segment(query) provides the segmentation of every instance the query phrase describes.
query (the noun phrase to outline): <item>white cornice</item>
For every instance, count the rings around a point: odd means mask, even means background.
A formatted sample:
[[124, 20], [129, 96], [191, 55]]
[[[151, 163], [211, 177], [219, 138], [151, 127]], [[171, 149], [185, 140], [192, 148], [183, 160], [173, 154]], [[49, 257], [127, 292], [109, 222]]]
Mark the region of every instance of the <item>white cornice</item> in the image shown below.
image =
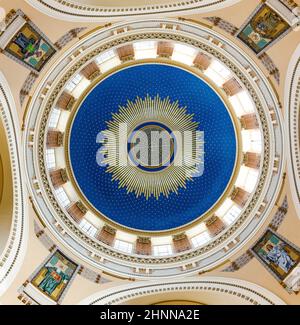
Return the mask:
[[21, 136], [20, 125], [15, 103], [8, 84], [3, 74], [0, 71], [0, 117], [3, 123], [6, 133], [12, 167], [13, 185], [13, 207], [12, 224], [9, 237], [6, 246], [0, 259], [0, 296], [8, 289], [21, 267], [26, 252], [28, 239], [28, 228], [27, 211], [25, 190], [25, 183], [23, 180], [24, 173], [22, 160], [22, 151], [20, 150], [21, 140]]
[[299, 44], [290, 61], [285, 84], [284, 106], [286, 109], [285, 113], [286, 121], [286, 128], [288, 132], [287, 138], [289, 142], [288, 165], [288, 173], [293, 201], [299, 218], [300, 218], [300, 173], [299, 158], [300, 138], [299, 129], [299, 114], [300, 100], [299, 96], [300, 86], [300, 46]]
[[148, 304], [158, 303], [162, 297], [169, 293], [173, 296], [183, 297], [183, 294], [196, 295], [202, 304], [221, 304], [233, 305], [238, 303], [242, 305], [285, 305], [285, 302], [271, 292], [255, 284], [243, 280], [221, 277], [199, 277], [197, 278], [187, 278], [175, 280], [170, 280], [161, 282], [157, 281], [142, 282], [132, 283], [108, 289], [97, 293], [81, 301], [79, 305], [107, 305], [130, 304], [130, 300], [135, 300], [139, 298], [143, 299], [143, 303], [150, 303]]
[[242, 0], [195, 0], [175, 1], [165, 4], [157, 4], [141, 6], [132, 6], [116, 7], [76, 4], [76, 1], [60, 0], [26, 0], [29, 4], [38, 10], [54, 18], [63, 20], [81, 22], [93, 22], [122, 20], [130, 18], [147, 17], [151, 16], [157, 17], [176, 16], [184, 14], [201, 13], [209, 12], [233, 5], [241, 1]]

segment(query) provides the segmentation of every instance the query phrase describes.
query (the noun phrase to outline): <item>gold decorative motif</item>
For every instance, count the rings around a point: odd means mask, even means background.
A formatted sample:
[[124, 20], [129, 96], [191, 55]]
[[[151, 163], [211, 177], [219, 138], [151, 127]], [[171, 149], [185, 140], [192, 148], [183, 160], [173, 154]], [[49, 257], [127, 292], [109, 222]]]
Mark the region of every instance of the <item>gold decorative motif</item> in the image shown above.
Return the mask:
[[[129, 16], [136, 16], [140, 15], [142, 16], [154, 14], [158, 12], [162, 12], [168, 13], [177, 12], [183, 10], [188, 10], [191, 3], [193, 6], [191, 10], [199, 9], [207, 7], [212, 7], [226, 2], [228, 0], [210, 0], [214, 2], [207, 4], [202, 2], [205, 0], [198, 0], [184, 1], [166, 4], [155, 4], [144, 6], [128, 6], [116, 8], [117, 7], [101, 6], [90, 6], [81, 4], [77, 4], [73, 2], [65, 0], [53, 0], [57, 2], [57, 5], [63, 5], [66, 11], [61, 10], [54, 6], [52, 6], [45, 0], [36, 0], [41, 4], [54, 11], [72, 16], [84, 16], [89, 15], [89, 17], [109, 17], [114, 16], [118, 17], [126, 15]], [[80, 13], [74, 13], [70, 12], [69, 8], [80, 11]]]
[[[112, 173], [112, 179], [119, 182], [119, 188], [125, 187], [128, 193], [133, 192], [138, 196], [144, 195], [147, 199], [153, 195], [157, 200], [161, 194], [167, 197], [173, 192], [178, 194], [179, 188], [186, 188], [187, 182], [192, 180], [193, 176], [204, 166], [204, 142], [197, 130], [199, 124], [193, 121], [193, 115], [187, 113], [186, 108], [181, 108], [178, 102], [171, 102], [169, 98], [161, 99], [158, 94], [154, 99], [148, 96], [145, 99], [137, 98], [134, 102], [128, 101], [126, 106], [119, 108], [119, 112], [113, 115], [112, 120], [108, 122], [108, 129], [101, 133], [104, 135], [102, 153], [105, 158], [101, 161], [107, 165], [107, 172]], [[168, 157], [167, 161], [161, 163], [159, 167], [163, 168], [156, 172], [154, 166], [148, 166], [148, 172], [141, 169], [131, 162], [130, 155], [125, 147], [126, 155], [126, 165], [122, 164], [122, 153], [120, 149], [122, 145], [127, 147], [127, 141], [121, 143], [124, 138], [127, 139], [133, 134], [136, 127], [147, 122], [151, 123], [159, 122], [171, 129], [172, 134], [168, 134]], [[191, 137], [189, 145], [192, 149], [192, 154], [189, 161], [185, 163], [179, 140], [177, 136], [188, 140], [184, 132], [191, 132]], [[126, 129], [124, 130], [119, 127], [126, 124]], [[145, 162], [140, 160], [136, 163], [142, 164]], [[132, 147], [130, 152], [134, 152], [134, 147]], [[177, 146], [177, 151], [174, 150], [174, 146]], [[185, 158], [189, 155], [186, 151]], [[172, 154], [174, 157], [173, 162], [171, 158]], [[145, 130], [145, 126], [141, 131]], [[146, 150], [148, 154], [148, 148]]]

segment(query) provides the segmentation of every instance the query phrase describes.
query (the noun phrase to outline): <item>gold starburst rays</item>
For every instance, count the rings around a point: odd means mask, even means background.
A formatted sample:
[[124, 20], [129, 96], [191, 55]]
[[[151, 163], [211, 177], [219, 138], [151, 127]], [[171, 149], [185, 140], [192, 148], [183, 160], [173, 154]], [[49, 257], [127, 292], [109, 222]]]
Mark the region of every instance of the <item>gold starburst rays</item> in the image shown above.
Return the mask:
[[[192, 180], [194, 176], [203, 174], [204, 164], [204, 137], [203, 132], [198, 131], [199, 124], [193, 120], [193, 115], [187, 113], [186, 108], [180, 107], [179, 102], [171, 102], [169, 98], [161, 99], [159, 95], [152, 99], [149, 95], [143, 99], [138, 97], [135, 101], [128, 101], [126, 106], [119, 107], [119, 112], [112, 115], [112, 120], [107, 123], [108, 129], [102, 132], [102, 146], [100, 150], [102, 159], [101, 163], [105, 165], [108, 173], [112, 174], [112, 181], [117, 181], [119, 184], [119, 188], [126, 188], [128, 193], [134, 192], [137, 197], [144, 196], [148, 199], [153, 196], [157, 199], [162, 195], [167, 197], [173, 192], [178, 194], [179, 188], [186, 188], [187, 182]], [[161, 125], [165, 125], [172, 133], [176, 146], [176, 150], [173, 161], [165, 168], [151, 172], [143, 170], [131, 163], [127, 150], [129, 135], [140, 125], [148, 122], [158, 123]], [[125, 158], [122, 154], [126, 153]]]

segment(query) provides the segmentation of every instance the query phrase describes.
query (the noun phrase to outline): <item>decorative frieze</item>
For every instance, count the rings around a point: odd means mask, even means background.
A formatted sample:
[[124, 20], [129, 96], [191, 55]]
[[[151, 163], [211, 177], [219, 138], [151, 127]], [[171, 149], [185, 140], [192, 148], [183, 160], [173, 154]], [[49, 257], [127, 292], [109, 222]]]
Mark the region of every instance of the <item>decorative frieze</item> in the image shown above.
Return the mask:
[[280, 82], [280, 72], [279, 70], [271, 58], [267, 53], [263, 53], [258, 57], [261, 61], [262, 63], [265, 67], [271, 76], [273, 76], [277, 83], [278, 85]]
[[204, 18], [209, 21], [213, 24], [213, 25], [218, 27], [228, 33], [232, 35], [235, 35], [238, 30], [238, 28], [229, 22], [219, 17], [213, 16], [214, 17], [210, 17]]
[[287, 215], [288, 209], [288, 201], [286, 196], [282, 204], [278, 209], [271, 222], [269, 226], [272, 230], [277, 231]]
[[237, 271], [246, 265], [253, 259], [253, 255], [249, 249], [248, 251], [247, 251], [233, 262], [227, 267], [222, 271], [224, 272], [233, 272]]
[[60, 50], [73, 40], [78, 37], [79, 34], [85, 30], [86, 30], [86, 27], [82, 27], [80, 28], [76, 28], [72, 29], [62, 36], [55, 44], [56, 47]]
[[20, 91], [20, 102], [22, 106], [23, 104], [25, 99], [29, 94], [31, 90], [39, 75], [35, 72], [32, 71], [28, 76], [25, 81], [23, 85], [21, 90]]

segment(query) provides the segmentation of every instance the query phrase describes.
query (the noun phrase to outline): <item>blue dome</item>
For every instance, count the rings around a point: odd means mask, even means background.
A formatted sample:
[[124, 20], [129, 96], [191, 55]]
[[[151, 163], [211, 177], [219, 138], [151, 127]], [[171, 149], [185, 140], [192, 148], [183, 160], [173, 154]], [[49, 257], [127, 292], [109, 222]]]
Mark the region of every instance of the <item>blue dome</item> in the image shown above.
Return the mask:
[[[127, 227], [143, 231], [163, 231], [181, 227], [195, 220], [213, 207], [223, 194], [226, 189], [234, 171], [237, 151], [237, 143], [235, 129], [230, 115], [225, 105], [216, 92], [200, 78], [189, 72], [178, 67], [162, 64], [145, 64], [134, 66], [121, 70], [101, 81], [87, 96], [82, 103], [74, 119], [70, 132], [69, 149], [70, 161], [75, 179], [82, 193], [93, 207], [112, 221]], [[143, 196], [138, 197], [133, 193], [127, 193], [126, 188], [119, 189], [119, 183], [112, 180], [112, 175], [106, 172], [106, 168], [99, 166], [96, 160], [96, 156], [100, 146], [96, 141], [98, 133], [108, 128], [106, 123], [112, 119], [112, 113], [117, 113], [120, 106], [125, 106], [128, 100], [133, 101], [138, 97], [144, 98], [148, 96], [154, 97], [158, 95], [162, 98], [169, 97], [172, 102], [178, 101], [181, 107], [187, 107], [187, 114], [194, 114], [193, 120], [199, 123], [199, 130], [204, 132], [205, 144], [204, 172], [201, 177], [197, 177], [187, 183], [186, 189], [181, 188], [178, 193], [171, 193], [169, 197], [161, 196], [157, 200], [154, 196], [147, 199]]]

